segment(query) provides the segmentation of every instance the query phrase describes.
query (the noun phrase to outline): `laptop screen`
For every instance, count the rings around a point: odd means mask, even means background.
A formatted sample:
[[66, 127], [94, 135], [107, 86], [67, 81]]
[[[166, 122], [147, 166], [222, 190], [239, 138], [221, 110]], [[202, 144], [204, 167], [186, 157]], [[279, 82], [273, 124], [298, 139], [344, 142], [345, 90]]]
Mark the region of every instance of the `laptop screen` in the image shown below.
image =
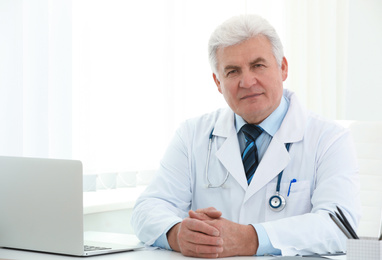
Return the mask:
[[0, 156], [0, 196], [1, 200], [0, 207], [0, 246], [14, 248], [68, 254], [83, 252], [83, 219], [82, 162], [73, 160], [46, 159], [38, 158], [12, 157]]

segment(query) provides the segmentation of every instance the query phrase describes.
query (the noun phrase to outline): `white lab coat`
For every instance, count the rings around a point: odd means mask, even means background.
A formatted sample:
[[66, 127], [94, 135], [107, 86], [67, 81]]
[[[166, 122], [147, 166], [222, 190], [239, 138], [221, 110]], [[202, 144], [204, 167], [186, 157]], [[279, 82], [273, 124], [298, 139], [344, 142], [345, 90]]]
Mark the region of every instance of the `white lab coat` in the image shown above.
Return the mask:
[[[223, 213], [222, 217], [241, 224], [254, 224], [261, 223], [265, 228], [273, 246], [280, 249], [284, 255], [333, 252], [346, 250], [346, 238], [328, 217], [328, 212], [334, 212], [338, 204], [346, 214], [353, 226], [357, 227], [360, 216], [360, 206], [358, 172], [355, 150], [349, 131], [334, 123], [323, 119], [303, 109], [294, 93], [284, 89], [284, 95], [290, 102], [288, 111], [280, 128], [274, 136], [257, 169], [248, 187], [240, 154], [240, 149], [234, 122], [234, 112], [227, 108], [185, 122], [177, 131], [165, 154], [160, 167], [152, 182], [137, 201], [132, 218], [132, 224], [138, 237], [148, 245], [153, 244], [159, 236], [166, 232], [176, 223], [188, 216], [188, 209], [214, 207]], [[275, 212], [269, 209], [269, 198], [275, 194], [277, 176], [284, 169], [280, 192], [286, 199], [286, 207], [280, 212]], [[208, 188], [205, 172], [209, 138], [212, 128], [214, 136], [208, 173], [212, 185], [220, 185], [228, 171], [228, 179], [223, 188]], [[292, 179], [298, 180], [291, 187], [289, 197], [287, 193]], [[285, 147], [285, 143], [291, 143], [289, 153]]]

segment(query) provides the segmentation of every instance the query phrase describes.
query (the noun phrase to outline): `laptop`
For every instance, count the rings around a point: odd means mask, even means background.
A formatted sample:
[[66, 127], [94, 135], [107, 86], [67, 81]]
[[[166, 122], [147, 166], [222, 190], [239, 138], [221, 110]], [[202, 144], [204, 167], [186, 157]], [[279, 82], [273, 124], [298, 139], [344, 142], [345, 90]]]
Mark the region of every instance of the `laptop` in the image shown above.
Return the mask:
[[[83, 185], [82, 162], [75, 160], [70, 160], [35, 158], [0, 156], [0, 247], [28, 250], [78, 256], [88, 256], [134, 250], [144, 246], [133, 234], [130, 240], [114, 244], [97, 241], [85, 241], [83, 227]], [[106, 241], [112, 241], [108, 235]]]

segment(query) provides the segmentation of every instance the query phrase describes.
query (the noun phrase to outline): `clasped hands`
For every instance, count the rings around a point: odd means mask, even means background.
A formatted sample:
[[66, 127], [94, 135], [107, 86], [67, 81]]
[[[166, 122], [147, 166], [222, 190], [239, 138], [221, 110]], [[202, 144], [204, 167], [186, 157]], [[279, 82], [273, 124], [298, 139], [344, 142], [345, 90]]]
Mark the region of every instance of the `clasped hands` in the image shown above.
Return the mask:
[[181, 252], [185, 256], [209, 258], [214, 258], [241, 255], [255, 255], [258, 247], [258, 241], [257, 234], [252, 225], [242, 225], [228, 220], [222, 217], [222, 213], [211, 206], [210, 208], [200, 209], [195, 211], [189, 210], [189, 216], [179, 223], [174, 226], [168, 231], [167, 236], [170, 247], [175, 251]]

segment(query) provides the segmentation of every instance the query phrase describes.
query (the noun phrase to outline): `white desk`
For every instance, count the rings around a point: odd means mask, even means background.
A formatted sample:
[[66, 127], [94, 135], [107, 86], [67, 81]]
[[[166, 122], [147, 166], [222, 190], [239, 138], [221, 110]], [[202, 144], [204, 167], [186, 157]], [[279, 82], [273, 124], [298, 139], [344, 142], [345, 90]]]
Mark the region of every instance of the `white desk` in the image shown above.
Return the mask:
[[[134, 251], [97, 256], [85, 257], [76, 257], [52, 254], [10, 249], [0, 248], [0, 260], [8, 259], [17, 260], [65, 260], [73, 259], [106, 260], [126, 260], [124, 259], [135, 260], [173, 260], [196, 259], [183, 256], [182, 254], [176, 252], [152, 248], [145, 248]], [[131, 242], [131, 235], [96, 232], [85, 232], [85, 239], [93, 241], [107, 241], [111, 243], [118, 243], [122, 244]], [[272, 259], [278, 259], [275, 257], [257, 257], [250, 256], [246, 257], [231, 257], [230, 259], [250, 260], [257, 259], [267, 260]], [[337, 256], [331, 259], [346, 260], [346, 256]], [[311, 258], [301, 258], [302, 260]], [[135, 237], [138, 243], [139, 240]]]
[[[0, 260], [6, 259], [19, 260], [61, 260], [78, 259], [101, 260], [127, 260], [125, 259], [134, 260], [176, 260], [193, 259], [197, 258], [192, 258], [186, 257], [176, 252], [161, 250], [145, 250], [145, 249], [136, 251], [121, 253], [112, 254], [100, 256], [93, 256], [89, 258], [78, 257], [64, 256], [51, 254], [30, 252], [26, 251], [15, 250], [0, 248]], [[251, 260], [256, 259], [266, 260], [275, 259], [279, 259], [274, 257], [253, 257], [250, 256], [246, 257], [233, 257], [229, 259]], [[346, 256], [337, 256], [329, 259], [346, 260]], [[305, 258], [301, 258], [301, 260], [307, 259]]]

